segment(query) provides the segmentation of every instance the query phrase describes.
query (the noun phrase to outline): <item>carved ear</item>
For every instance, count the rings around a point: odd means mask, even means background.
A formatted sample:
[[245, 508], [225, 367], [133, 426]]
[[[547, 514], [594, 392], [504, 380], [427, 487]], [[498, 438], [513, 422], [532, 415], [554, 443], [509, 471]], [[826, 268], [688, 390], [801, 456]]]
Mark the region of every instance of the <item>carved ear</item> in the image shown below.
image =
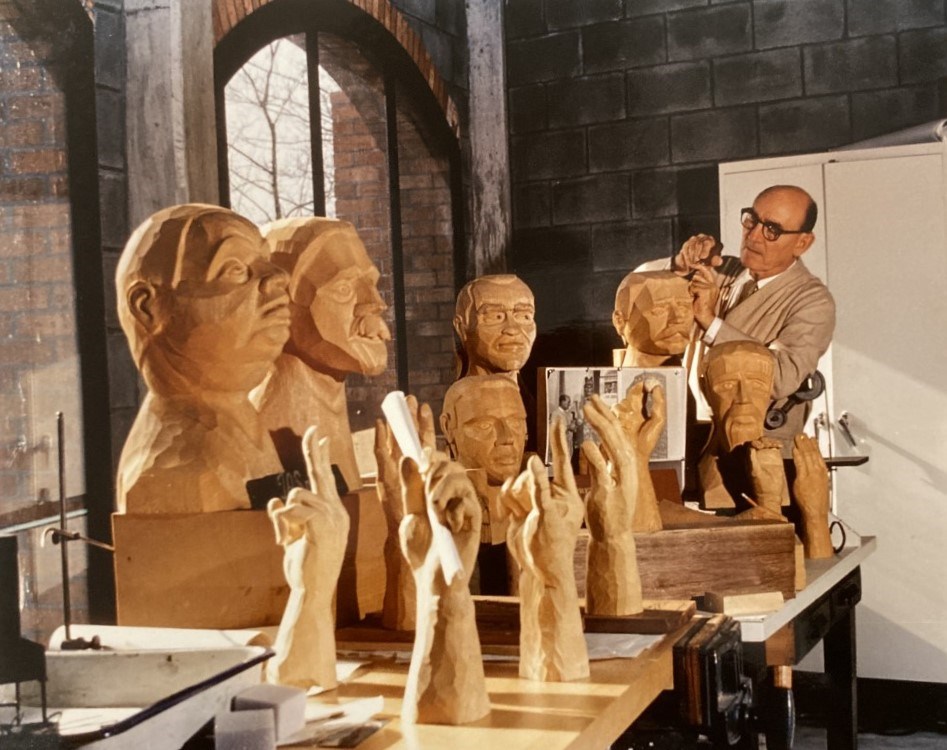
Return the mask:
[[451, 456], [456, 459], [455, 444], [453, 440], [453, 426], [451, 416], [449, 412], [445, 410], [441, 415], [439, 420], [442, 432], [448, 445]]
[[137, 322], [147, 330], [152, 331], [156, 325], [156, 292], [151, 283], [144, 281], [136, 281], [127, 292], [127, 299], [130, 312]]
[[612, 312], [612, 320], [614, 328], [624, 342], [625, 340], [623, 330], [625, 319], [622, 313], [617, 309]]
[[461, 316], [455, 316], [453, 319], [453, 327], [460, 341], [463, 349], [466, 345], [466, 329], [464, 321]]

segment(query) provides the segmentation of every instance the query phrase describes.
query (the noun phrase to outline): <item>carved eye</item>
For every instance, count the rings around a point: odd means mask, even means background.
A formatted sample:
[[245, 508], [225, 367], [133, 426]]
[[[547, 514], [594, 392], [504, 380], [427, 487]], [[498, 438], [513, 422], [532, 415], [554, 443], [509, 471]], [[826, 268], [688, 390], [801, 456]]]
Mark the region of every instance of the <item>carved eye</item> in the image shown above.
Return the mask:
[[529, 324], [534, 322], [534, 312], [531, 310], [518, 310], [514, 312], [514, 319], [521, 324]]
[[506, 313], [502, 310], [489, 310], [480, 313], [479, 318], [482, 323], [488, 325], [497, 325], [503, 323], [506, 317]]
[[355, 298], [355, 287], [349, 280], [339, 280], [325, 287], [326, 292], [338, 303], [342, 304], [350, 302]]
[[228, 259], [221, 267], [217, 274], [217, 279], [233, 283], [244, 283], [248, 281], [250, 277], [250, 271], [248, 266], [242, 262], [236, 259]]

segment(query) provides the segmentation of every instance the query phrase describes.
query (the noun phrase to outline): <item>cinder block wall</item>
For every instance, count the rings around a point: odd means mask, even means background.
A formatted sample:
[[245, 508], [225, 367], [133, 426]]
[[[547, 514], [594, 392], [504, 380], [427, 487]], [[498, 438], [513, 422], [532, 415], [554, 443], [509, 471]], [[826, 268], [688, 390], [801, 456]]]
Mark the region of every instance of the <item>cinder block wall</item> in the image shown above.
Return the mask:
[[541, 364], [609, 364], [608, 350], [619, 342], [609, 323], [615, 287], [624, 273], [641, 261], [670, 254], [694, 231], [718, 232], [717, 166], [719, 162], [823, 150], [943, 116], [947, 102], [938, 100], [938, 81], [947, 75], [947, 29], [944, 0], [583, 0], [518, 0], [505, 4], [513, 192], [514, 240], [509, 265], [532, 286], [537, 298], [540, 335], [532, 360]]

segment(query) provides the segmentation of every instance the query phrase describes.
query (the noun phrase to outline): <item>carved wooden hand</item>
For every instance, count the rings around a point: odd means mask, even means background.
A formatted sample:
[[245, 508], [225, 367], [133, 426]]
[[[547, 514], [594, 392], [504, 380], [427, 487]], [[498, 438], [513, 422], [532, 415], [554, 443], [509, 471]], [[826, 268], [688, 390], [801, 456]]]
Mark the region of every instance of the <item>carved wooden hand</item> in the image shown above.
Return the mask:
[[576, 487], [569, 458], [571, 450], [562, 419], [557, 419], [553, 426], [552, 443], [554, 474], [552, 484], [548, 479], [545, 467], [538, 457], [532, 455], [524, 472], [504, 485], [501, 498], [511, 514], [508, 543], [520, 567], [520, 675], [528, 679], [561, 681], [585, 678], [589, 673], [587, 649], [584, 638], [573, 564], [574, 551], [583, 514], [583, 506]]
[[828, 470], [819, 450], [818, 442], [802, 433], [794, 438], [793, 459], [797, 472], [793, 487], [794, 495], [801, 511], [803, 531], [803, 541], [806, 557], [814, 559], [827, 558], [833, 556], [833, 551], [828, 522], [829, 500], [829, 483]]
[[[473, 604], [468, 586], [479, 548], [481, 509], [473, 486], [461, 466], [427, 449], [431, 463], [423, 476], [413, 460], [403, 457], [400, 465], [404, 515], [400, 529], [401, 548], [413, 571], [417, 592], [417, 609], [414, 647], [403, 699], [402, 720], [406, 722], [457, 724], [473, 721], [489, 713], [490, 707], [485, 685], [481, 652], [476, 627]], [[450, 530], [463, 564], [463, 571], [448, 586], [433, 541], [429, 508], [433, 517]]]
[[[401, 452], [386, 422], [378, 418], [376, 425], [374, 452], [378, 469], [376, 489], [386, 519], [388, 532], [384, 547], [384, 554], [386, 569], [386, 586], [382, 614], [383, 627], [396, 630], [413, 630], [415, 626], [416, 593], [414, 578], [409, 566], [400, 549], [399, 529], [404, 513], [399, 466]], [[408, 395], [406, 400], [420, 436], [422, 447], [435, 449], [435, 434], [433, 414], [428, 404], [419, 405], [415, 396]]]
[[586, 419], [600, 437], [601, 449], [590, 441], [584, 441], [582, 448], [591, 468], [591, 490], [587, 501], [586, 518], [590, 532], [589, 557], [587, 575], [587, 610], [590, 614], [613, 615], [636, 614], [642, 610], [641, 584], [638, 573], [632, 524], [638, 488], [638, 469], [633, 450], [617, 418], [596, 394], [583, 407]]
[[781, 509], [784, 501], [788, 501], [788, 488], [783, 461], [780, 441], [768, 438], [759, 438], [750, 443], [749, 450], [750, 474], [758, 508], [752, 510], [750, 516], [758, 518], [771, 518], [775, 520], [783, 520]]
[[[650, 458], [667, 422], [666, 401], [663, 387], [654, 379], [650, 378], [634, 384], [616, 408], [619, 421], [634, 451], [638, 470], [638, 490], [633, 521], [633, 531], [641, 533], [655, 532], [663, 528], [656, 495], [649, 468]], [[645, 403], [649, 393], [652, 397], [651, 414], [645, 417]]]
[[284, 546], [284, 571], [291, 591], [274, 646], [277, 655], [267, 664], [267, 680], [306, 688], [317, 685], [330, 689], [336, 686], [334, 621], [334, 596], [344, 555], [350, 521], [338, 495], [329, 457], [328, 439], [319, 439], [316, 427], [310, 427], [304, 436], [303, 443], [311, 489], [295, 488], [290, 492], [285, 503], [277, 497], [270, 501], [267, 511], [275, 530], [277, 543]]

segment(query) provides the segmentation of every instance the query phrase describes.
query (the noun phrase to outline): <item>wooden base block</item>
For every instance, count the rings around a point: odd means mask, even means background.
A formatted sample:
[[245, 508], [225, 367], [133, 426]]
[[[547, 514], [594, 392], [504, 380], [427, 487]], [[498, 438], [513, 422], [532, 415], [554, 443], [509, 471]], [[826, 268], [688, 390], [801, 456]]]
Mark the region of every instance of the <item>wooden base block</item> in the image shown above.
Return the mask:
[[721, 613], [733, 616], [763, 614], [779, 610], [784, 604], [783, 594], [779, 592], [771, 592], [735, 595], [721, 595], [715, 592], [707, 592], [703, 598], [703, 607], [707, 612]]
[[[283, 548], [276, 544], [273, 528], [265, 511], [244, 510], [212, 513], [146, 515], [116, 514], [112, 515], [117, 605], [117, 621], [119, 625], [197, 628], [237, 628], [279, 625], [289, 592], [283, 573]], [[385, 577], [382, 550], [387, 527], [373, 486], [345, 495], [343, 502], [351, 518], [349, 538], [338, 587], [337, 608], [339, 623], [356, 622], [367, 612], [381, 609]]]
[[672, 632], [684, 626], [696, 613], [696, 602], [689, 600], [646, 601], [643, 611], [639, 614], [617, 617], [608, 616], [584, 615], [584, 632], [589, 633], [663, 634]]

